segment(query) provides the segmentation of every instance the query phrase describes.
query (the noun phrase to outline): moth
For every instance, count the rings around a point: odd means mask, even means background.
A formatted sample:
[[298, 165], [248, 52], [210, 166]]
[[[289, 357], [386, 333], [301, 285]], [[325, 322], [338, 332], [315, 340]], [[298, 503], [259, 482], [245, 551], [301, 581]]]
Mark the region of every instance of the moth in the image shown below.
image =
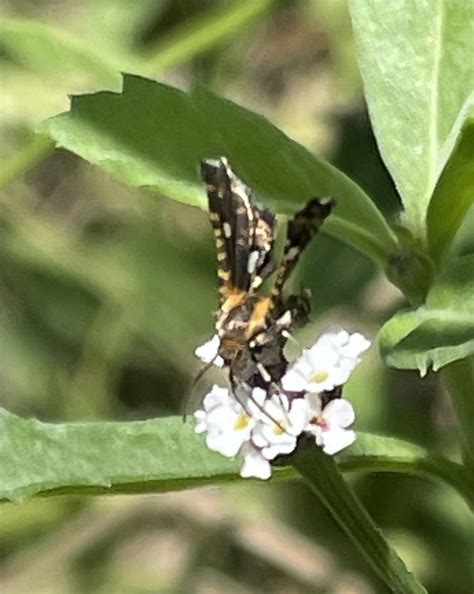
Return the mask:
[[[251, 190], [236, 175], [225, 157], [202, 161], [200, 169], [202, 178], [207, 190], [210, 220], [214, 233], [217, 256], [217, 272], [219, 287], [219, 309], [216, 315], [215, 329], [220, 341], [218, 352], [229, 372], [230, 384], [237, 389], [244, 384], [252, 388], [258, 386], [270, 391], [272, 385], [280, 380], [288, 364], [283, 352], [291, 330], [307, 321], [310, 310], [309, 295], [305, 292], [285, 297], [283, 291], [286, 283], [297, 264], [301, 254], [333, 209], [334, 201], [329, 198], [323, 199], [313, 198], [289, 220], [283, 254], [278, 266], [275, 261], [274, 251], [277, 228], [275, 214], [257, 204]], [[273, 274], [275, 274], [272, 289], [266, 293], [261, 293], [261, 285]]]

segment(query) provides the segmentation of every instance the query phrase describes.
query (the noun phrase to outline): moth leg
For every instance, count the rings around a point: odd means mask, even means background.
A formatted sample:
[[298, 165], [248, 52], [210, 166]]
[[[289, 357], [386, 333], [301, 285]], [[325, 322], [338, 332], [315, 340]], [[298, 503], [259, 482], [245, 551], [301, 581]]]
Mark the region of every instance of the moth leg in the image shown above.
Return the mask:
[[[273, 423], [283, 432], [287, 433], [286, 429], [282, 426], [280, 422], [275, 419], [271, 414], [267, 412], [264, 408], [259, 402], [254, 399], [252, 392], [252, 388], [249, 384], [245, 384], [248, 399], [258, 408], [263, 415], [264, 415]], [[239, 387], [237, 383], [233, 374], [230, 374], [230, 379], [232, 388], [232, 392], [234, 396], [239, 403], [245, 411], [249, 414], [249, 412], [245, 404], [241, 399], [239, 393]]]

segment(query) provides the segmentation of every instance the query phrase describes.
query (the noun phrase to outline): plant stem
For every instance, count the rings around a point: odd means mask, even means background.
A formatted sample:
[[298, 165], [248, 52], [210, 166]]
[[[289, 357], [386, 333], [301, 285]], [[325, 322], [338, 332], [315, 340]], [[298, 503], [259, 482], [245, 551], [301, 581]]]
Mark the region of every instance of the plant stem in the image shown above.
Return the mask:
[[351, 540], [368, 560], [378, 575], [394, 594], [426, 594], [424, 587], [414, 578], [398, 555], [385, 539], [340, 473], [333, 458], [323, 453], [322, 449], [314, 447], [300, 450], [293, 462], [294, 467], [298, 471], [321, 501], [326, 506], [340, 526]]
[[468, 358], [453, 363], [443, 369], [442, 372], [444, 379], [452, 398], [459, 422], [461, 434], [463, 456], [465, 463], [469, 470], [470, 476], [474, 475], [474, 359]]
[[403, 474], [427, 478], [440, 484], [447, 485], [456, 491], [470, 509], [474, 512], [474, 477], [467, 476], [463, 465], [444, 458], [431, 456], [421, 456], [410, 461], [395, 457], [365, 456], [358, 460], [356, 456], [349, 459], [338, 460], [338, 468], [343, 472], [384, 473]]

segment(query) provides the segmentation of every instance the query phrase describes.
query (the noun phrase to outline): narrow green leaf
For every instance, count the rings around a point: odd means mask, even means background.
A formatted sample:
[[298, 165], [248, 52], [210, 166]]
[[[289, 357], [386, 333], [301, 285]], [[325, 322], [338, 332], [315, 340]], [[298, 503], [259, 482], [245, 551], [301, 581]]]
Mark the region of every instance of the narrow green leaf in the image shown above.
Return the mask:
[[428, 293], [425, 304], [417, 309], [399, 312], [384, 325], [379, 334], [381, 352], [388, 364], [401, 369], [418, 369], [423, 376], [431, 365], [435, 371], [448, 364], [464, 358], [474, 353], [474, 254], [460, 258], [451, 264], [449, 269], [438, 275]]
[[[28, 498], [34, 495], [52, 495], [62, 493], [138, 493], [168, 491], [211, 483], [215, 484], [238, 479], [239, 461], [225, 458], [207, 449], [203, 436], [194, 434], [192, 422], [183, 423], [180, 416], [136, 422], [107, 422], [50, 424], [31, 419], [26, 420], [0, 409], [0, 499], [15, 500]], [[395, 439], [359, 434], [357, 442], [340, 456], [341, 467], [350, 470], [385, 471], [421, 474], [446, 481], [466, 497], [467, 489], [457, 465], [448, 461], [440, 462], [430, 458], [422, 448]], [[290, 468], [275, 468], [275, 476], [295, 477]]]
[[351, 0], [351, 11], [360, 69], [363, 77], [368, 105], [381, 154], [398, 188], [405, 208], [406, 224], [418, 239], [424, 240], [427, 209], [438, 178], [450, 155], [473, 100], [474, 76], [474, 3], [468, 0], [401, 0], [395, 3], [376, 0]]
[[77, 76], [78, 72], [93, 76], [96, 82], [114, 87], [120, 82], [120, 75], [119, 60], [115, 61], [86, 41], [73, 36], [62, 30], [38, 22], [21, 19], [3, 17], [0, 23], [0, 47], [6, 48], [9, 54], [28, 67], [37, 72], [45, 72], [64, 75], [64, 69], [69, 70]]
[[274, 5], [276, 0], [260, 0], [256, 2], [247, 2], [240, 0], [227, 4], [217, 5], [191, 19], [187, 19], [183, 24], [173, 29], [164, 36], [160, 36], [155, 45], [149, 50], [143, 60], [140, 72], [156, 75], [182, 64], [219, 43], [227, 42], [240, 30], [251, 25], [255, 21], [265, 15]]
[[383, 264], [397, 248], [397, 241], [382, 215], [364, 192], [341, 172], [288, 138], [264, 118], [216, 96], [200, 87], [188, 94], [168, 86], [135, 76], [125, 75], [122, 94], [103, 92], [73, 98], [70, 111], [47, 120], [41, 128], [53, 137], [57, 144], [100, 166], [134, 186], [145, 186], [153, 188], [174, 199], [205, 208], [206, 197], [198, 175], [198, 161], [207, 157], [226, 155], [242, 178], [253, 187], [260, 198], [280, 212], [288, 213], [313, 196], [332, 195], [339, 203], [327, 229]]
[[308, 451], [302, 451], [295, 457], [294, 466], [306, 481], [311, 489], [328, 509], [342, 529], [361, 552], [382, 580], [394, 594], [426, 594], [426, 590], [422, 586], [407, 569], [404, 563], [392, 547], [387, 542], [340, 473], [333, 459], [323, 453], [321, 449], [315, 447]]
[[468, 120], [462, 131], [459, 143], [447, 164], [437, 184], [428, 212], [428, 235], [431, 254], [434, 259], [439, 261], [449, 248], [470, 207], [474, 202], [474, 120]]

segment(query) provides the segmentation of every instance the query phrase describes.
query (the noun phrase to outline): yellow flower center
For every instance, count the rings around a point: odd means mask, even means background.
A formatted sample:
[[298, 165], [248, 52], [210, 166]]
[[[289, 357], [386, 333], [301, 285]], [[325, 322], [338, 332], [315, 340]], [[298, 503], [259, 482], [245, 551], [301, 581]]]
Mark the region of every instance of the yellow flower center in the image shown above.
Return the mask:
[[311, 377], [311, 381], [317, 383], [321, 383], [327, 380], [329, 376], [329, 373], [325, 371], [321, 371], [316, 373]]
[[249, 415], [245, 414], [241, 414], [237, 419], [235, 422], [234, 426], [234, 430], [237, 431], [245, 429], [248, 426], [250, 419]]

